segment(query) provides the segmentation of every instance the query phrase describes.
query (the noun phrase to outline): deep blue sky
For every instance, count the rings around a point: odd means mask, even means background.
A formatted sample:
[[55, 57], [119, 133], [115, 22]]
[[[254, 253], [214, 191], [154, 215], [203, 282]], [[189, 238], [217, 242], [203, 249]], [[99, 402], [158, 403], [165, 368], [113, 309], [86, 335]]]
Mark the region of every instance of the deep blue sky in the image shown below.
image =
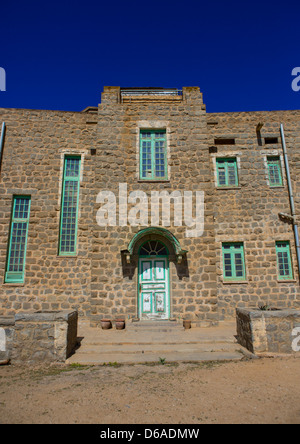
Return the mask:
[[0, 66], [6, 70], [7, 82], [7, 92], [0, 92], [0, 107], [50, 109], [79, 111], [88, 106], [97, 106], [104, 85], [123, 86], [157, 86], [166, 87], [201, 86], [208, 112], [300, 109], [300, 92], [296, 93], [291, 88], [293, 68], [300, 66], [300, 0], [270, 1], [244, 0], [236, 1], [202, 0], [102, 1], [63, 1], [9, 0], [1, 2], [0, 43]]

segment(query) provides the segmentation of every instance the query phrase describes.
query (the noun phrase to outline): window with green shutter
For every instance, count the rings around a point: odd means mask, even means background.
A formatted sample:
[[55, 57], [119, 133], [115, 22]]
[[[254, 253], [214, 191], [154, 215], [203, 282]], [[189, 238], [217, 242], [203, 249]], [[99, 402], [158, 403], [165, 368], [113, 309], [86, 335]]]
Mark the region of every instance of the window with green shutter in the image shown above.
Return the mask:
[[234, 187], [238, 186], [238, 179], [237, 158], [216, 158], [217, 178], [217, 183], [218, 187]]
[[140, 179], [149, 180], [168, 180], [167, 165], [166, 140], [166, 130], [140, 130]]
[[287, 242], [276, 242], [277, 263], [278, 273], [278, 279], [281, 280], [288, 280], [293, 279], [293, 273], [290, 248], [290, 244], [287, 240]]
[[26, 254], [27, 240], [30, 211], [30, 204], [31, 200], [30, 196], [15, 196], [13, 199], [13, 206], [9, 240], [8, 253], [5, 277], [5, 282], [10, 283], [23, 283], [24, 281], [25, 264]]
[[78, 156], [66, 156], [64, 163], [64, 172], [62, 192], [61, 217], [60, 224], [59, 249], [59, 255], [76, 255], [77, 237], [78, 211], [80, 179], [80, 170], [81, 158]]
[[271, 187], [282, 186], [283, 184], [281, 166], [280, 156], [268, 156], [267, 159], [269, 182]]
[[241, 281], [246, 279], [244, 251], [243, 243], [222, 243], [223, 265], [223, 270], [224, 280], [229, 281]]

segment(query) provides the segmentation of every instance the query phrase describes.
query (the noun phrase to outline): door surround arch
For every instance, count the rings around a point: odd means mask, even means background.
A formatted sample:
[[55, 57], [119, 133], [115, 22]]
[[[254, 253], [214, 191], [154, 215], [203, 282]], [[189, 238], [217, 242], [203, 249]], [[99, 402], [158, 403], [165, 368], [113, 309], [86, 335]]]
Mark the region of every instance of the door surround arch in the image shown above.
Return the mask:
[[[187, 251], [182, 249], [180, 243], [173, 233], [164, 228], [158, 227], [148, 227], [137, 232], [131, 239], [126, 250], [122, 250], [124, 268], [129, 271], [129, 276], [134, 276], [134, 270], [137, 270], [137, 290], [136, 295], [137, 307], [137, 315], [139, 319], [169, 319], [171, 316], [171, 293], [170, 262], [174, 263], [177, 271], [182, 268], [186, 269], [186, 257]], [[157, 245], [164, 246], [158, 249], [154, 255], [154, 250]], [[148, 308], [150, 303], [154, 310]], [[164, 275], [164, 282], [160, 277]], [[144, 290], [148, 291], [146, 296]], [[146, 252], [144, 248], [146, 245]], [[158, 253], [165, 253], [160, 255]]]

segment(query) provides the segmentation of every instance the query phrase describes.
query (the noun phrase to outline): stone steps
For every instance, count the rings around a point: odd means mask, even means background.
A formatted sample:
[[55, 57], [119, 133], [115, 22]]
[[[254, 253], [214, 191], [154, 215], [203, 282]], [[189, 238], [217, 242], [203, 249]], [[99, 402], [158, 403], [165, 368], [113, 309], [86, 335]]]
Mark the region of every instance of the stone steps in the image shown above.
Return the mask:
[[146, 332], [148, 331], [153, 333], [164, 332], [171, 332], [182, 331], [184, 330], [183, 325], [182, 323], [179, 323], [175, 321], [154, 321], [156, 322], [148, 321], [141, 321], [137, 322], [133, 322], [128, 324], [126, 328], [128, 332], [137, 332], [137, 333], [141, 331]]
[[88, 353], [75, 357], [75, 355], [66, 360], [68, 364], [74, 363], [78, 363], [82, 365], [99, 365], [115, 363], [122, 364], [133, 364], [156, 363], [160, 363], [162, 358], [165, 363], [184, 362], [218, 361], [242, 360], [243, 356], [239, 351], [219, 351], [211, 352], [213, 351], [197, 353], [187, 351], [183, 353], [178, 353], [177, 351], [174, 353], [142, 353], [130, 354], [126, 353], [122, 354], [107, 354], [95, 355], [95, 353]]
[[87, 353], [94, 353], [99, 354], [104, 353], [109, 354], [120, 353], [124, 354], [125, 353], [131, 354], [129, 353], [160, 352], [168, 353], [179, 351], [177, 352], [193, 351], [197, 352], [208, 351], [213, 351], [230, 350], [235, 348], [235, 344], [227, 344], [220, 343], [216, 344], [208, 343], [204, 344], [190, 343], [172, 344], [168, 343], [142, 344], [138, 343], [132, 344], [123, 343], [125, 344], [88, 344], [84, 346], [80, 352], [81, 355]]
[[82, 333], [81, 347], [66, 362], [92, 365], [110, 363], [125, 363], [129, 364], [140, 363], [159, 363], [161, 358], [168, 362], [192, 362], [218, 360], [238, 360], [242, 359], [241, 347], [237, 344], [234, 335], [234, 328], [231, 324], [230, 329], [203, 328], [184, 330], [181, 324], [160, 322], [155, 324], [149, 323], [140, 323], [136, 325], [132, 325], [124, 330], [106, 330], [86, 328]]
[[166, 334], [163, 336], [155, 334], [140, 335], [124, 332], [124, 333], [101, 335], [93, 337], [85, 337], [82, 341], [81, 345], [88, 346], [86, 345], [101, 346], [110, 346], [114, 345], [119, 346], [128, 345], [126, 346], [135, 345], [161, 345], [165, 344], [172, 345], [178, 345], [183, 344], [187, 345], [208, 344], [214, 343], [215, 344], [231, 344], [236, 342], [234, 337], [230, 338], [227, 337], [211, 338], [205, 336], [196, 338], [187, 334], [180, 335]]
[[[165, 345], [169, 346], [184, 345], [186, 346], [191, 345], [198, 345], [200, 342], [194, 341], [177, 341], [167, 340], [163, 341], [159, 340], [152, 340], [154, 341], [149, 340], [148, 342], [135, 341], [127, 342], [129, 341], [119, 342], [105, 341], [100, 341], [94, 340], [96, 341], [91, 341], [87, 344], [86, 342], [84, 345], [85, 348], [89, 346], [97, 347], [118, 346], [133, 346], [137, 345], [142, 346], [149, 346], [153, 345], [154, 346]], [[230, 341], [225, 341], [219, 340], [221, 341], [214, 341], [213, 344], [225, 344], [228, 345], [233, 343]], [[208, 340], [205, 340], [200, 343], [204, 345], [212, 344], [212, 341]]]

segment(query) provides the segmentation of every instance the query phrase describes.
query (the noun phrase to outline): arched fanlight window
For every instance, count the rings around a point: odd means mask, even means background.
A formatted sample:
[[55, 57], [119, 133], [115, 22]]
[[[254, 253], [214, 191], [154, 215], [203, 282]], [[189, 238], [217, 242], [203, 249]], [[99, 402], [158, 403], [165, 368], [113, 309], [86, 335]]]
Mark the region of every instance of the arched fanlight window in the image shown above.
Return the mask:
[[140, 255], [145, 256], [166, 256], [168, 255], [168, 251], [164, 244], [159, 241], [147, 241], [141, 246], [140, 251]]

